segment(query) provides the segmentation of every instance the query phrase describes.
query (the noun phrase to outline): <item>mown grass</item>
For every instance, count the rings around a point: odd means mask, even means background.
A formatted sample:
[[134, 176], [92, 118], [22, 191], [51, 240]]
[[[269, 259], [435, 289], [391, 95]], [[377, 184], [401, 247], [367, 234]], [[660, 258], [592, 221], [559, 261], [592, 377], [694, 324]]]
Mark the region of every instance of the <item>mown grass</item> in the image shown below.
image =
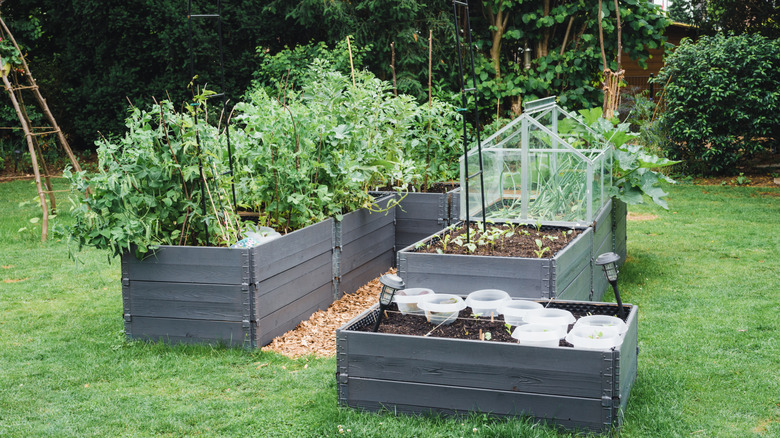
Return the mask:
[[[295, 361], [275, 354], [204, 346], [169, 346], [127, 341], [124, 337], [118, 259], [110, 263], [104, 253], [88, 249], [79, 254], [80, 264], [70, 260], [64, 238], [39, 243], [39, 230], [17, 232], [41, 212], [36, 204], [18, 205], [35, 197], [35, 185], [28, 181], [0, 183], [0, 437], [57, 436], [211, 436], [316, 437], [320, 436], [445, 437], [564, 437], [572, 434], [525, 420], [498, 420], [475, 414], [464, 418], [412, 417], [364, 413], [336, 406], [335, 359], [302, 358]], [[780, 347], [778, 341], [780, 298], [780, 193], [779, 189], [682, 185], [671, 188], [670, 211], [647, 206], [630, 206], [630, 212], [658, 218], [628, 222], [628, 261], [621, 273], [620, 288], [624, 301], [640, 306], [640, 342], [639, 373], [629, 401], [621, 437], [698, 436], [715, 437], [780, 436]], [[69, 222], [65, 198], [60, 194], [60, 224]]]

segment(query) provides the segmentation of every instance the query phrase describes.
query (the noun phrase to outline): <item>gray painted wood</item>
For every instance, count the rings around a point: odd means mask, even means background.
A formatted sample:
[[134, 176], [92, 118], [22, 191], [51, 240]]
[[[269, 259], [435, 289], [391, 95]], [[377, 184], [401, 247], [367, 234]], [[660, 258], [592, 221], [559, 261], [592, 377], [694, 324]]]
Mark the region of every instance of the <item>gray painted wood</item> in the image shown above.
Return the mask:
[[426, 287], [440, 293], [467, 294], [479, 289], [495, 288], [504, 290], [514, 297], [537, 298], [549, 297], [550, 291], [549, 277], [551, 268], [550, 259], [532, 259], [501, 257], [418, 253], [402, 249], [398, 254], [398, 272], [409, 287]]
[[602, 409], [602, 400], [564, 397], [539, 394], [528, 394], [520, 392], [487, 390], [449, 386], [441, 386], [432, 391], [431, 386], [404, 382], [354, 378], [350, 377], [348, 382], [350, 398], [343, 405], [370, 411], [386, 410], [393, 412], [417, 414], [422, 413], [463, 414], [470, 412], [480, 412], [500, 416], [518, 416], [525, 415], [554, 422], [568, 428], [582, 428], [599, 431], [604, 428], [600, 416]]
[[266, 279], [293, 268], [310, 259], [333, 250], [333, 219], [326, 220], [309, 226], [286, 235], [262, 245], [253, 248], [255, 278], [259, 281]]
[[392, 250], [388, 250], [372, 259], [358, 266], [354, 266], [340, 278], [339, 285], [339, 297], [345, 294], [354, 293], [362, 286], [385, 273], [393, 266], [394, 254]]
[[255, 297], [255, 319], [258, 320], [282, 308], [316, 290], [323, 287], [330, 287], [332, 283], [332, 266], [330, 254], [323, 254], [311, 259], [294, 268], [274, 276], [259, 283]]
[[203, 343], [215, 345], [219, 344], [233, 346], [242, 346], [249, 347], [253, 346], [251, 336], [247, 334], [246, 327], [240, 322], [233, 322], [187, 319], [183, 319], [148, 317], [133, 317], [131, 333], [125, 332], [132, 339], [156, 341], [174, 344], [179, 343]]
[[349, 332], [349, 359], [347, 374], [351, 377], [393, 380], [434, 385], [447, 385], [530, 393], [538, 393], [577, 397], [602, 397], [602, 388], [600, 377], [603, 352], [535, 347], [521, 348], [517, 344], [382, 334], [359, 332]]
[[592, 273], [590, 264], [584, 266], [581, 270], [569, 283], [563, 290], [556, 292], [555, 297], [558, 299], [583, 301], [591, 299]]
[[622, 257], [619, 263], [622, 266], [626, 259], [627, 255], [627, 204], [619, 200], [613, 200], [613, 222], [614, 226], [613, 239], [613, 251]]
[[301, 322], [317, 311], [326, 309], [333, 301], [333, 296], [332, 285], [328, 284], [310, 292], [304, 295], [300, 298], [291, 302], [284, 307], [264, 316], [257, 321], [256, 335], [257, 339], [256, 343], [258, 347], [266, 345], [271, 342], [274, 338], [288, 331], [293, 329]]
[[222, 285], [187, 283], [132, 281], [128, 284], [126, 293], [129, 300], [129, 308], [125, 308], [125, 313], [133, 317], [137, 316], [200, 319], [223, 321], [241, 321], [249, 318], [243, 315], [244, 305], [250, 292], [240, 285]]
[[246, 265], [249, 249], [234, 249], [218, 247], [204, 247], [170, 246], [165, 245], [159, 248], [142, 260], [138, 260], [132, 253], [125, 253], [122, 258], [123, 278], [139, 281], [160, 281], [223, 284], [241, 284], [241, 280], [247, 276]]
[[582, 285], [583, 290], [573, 291], [570, 286], [585, 268], [590, 268], [591, 262], [591, 256], [593, 241], [593, 229], [589, 227], [582, 232], [579, 236], [552, 258], [553, 272], [553, 292], [555, 297], [559, 296], [562, 291], [569, 289], [570, 299], [586, 299], [590, 296], [591, 288], [591, 284]]
[[[398, 335], [353, 331], [352, 327], [370, 324], [375, 316], [376, 306], [355, 318], [337, 331], [337, 362], [338, 398], [341, 405], [373, 411], [385, 409], [406, 413], [423, 413], [464, 414], [470, 412], [488, 412], [495, 415], [528, 415], [574, 429], [579, 427], [602, 432], [619, 425], [636, 375], [638, 308], [629, 304], [628, 331], [620, 348], [599, 351], [581, 350], [564, 347], [531, 347], [505, 343]], [[593, 313], [614, 312], [615, 304], [557, 300], [549, 305]]]
[[[529, 258], [432, 254], [414, 252], [414, 245], [403, 249], [397, 253], [397, 263], [399, 275], [404, 279], [408, 287], [427, 287], [439, 292], [466, 294], [478, 289], [495, 288], [507, 291], [511, 296], [519, 298], [548, 298], [568, 289], [570, 295], [577, 298], [590, 296], [591, 289], [590, 274], [580, 277], [583, 269], [590, 266], [591, 260], [592, 230], [588, 228], [552, 259], [547, 258], [535, 259]], [[575, 291], [569, 287], [574, 281], [579, 279], [577, 286], [583, 289]]]

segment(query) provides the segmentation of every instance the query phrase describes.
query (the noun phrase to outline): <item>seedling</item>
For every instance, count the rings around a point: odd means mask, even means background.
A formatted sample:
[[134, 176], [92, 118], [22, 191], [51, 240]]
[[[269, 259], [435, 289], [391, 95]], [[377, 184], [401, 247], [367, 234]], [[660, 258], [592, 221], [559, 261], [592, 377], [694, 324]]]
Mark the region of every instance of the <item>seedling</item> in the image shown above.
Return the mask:
[[542, 258], [545, 252], [549, 251], [551, 249], [548, 247], [543, 246], [543, 243], [541, 239], [535, 239], [535, 242], [537, 246], [538, 250], [534, 250], [535, 255], [536, 254], [537, 258]]

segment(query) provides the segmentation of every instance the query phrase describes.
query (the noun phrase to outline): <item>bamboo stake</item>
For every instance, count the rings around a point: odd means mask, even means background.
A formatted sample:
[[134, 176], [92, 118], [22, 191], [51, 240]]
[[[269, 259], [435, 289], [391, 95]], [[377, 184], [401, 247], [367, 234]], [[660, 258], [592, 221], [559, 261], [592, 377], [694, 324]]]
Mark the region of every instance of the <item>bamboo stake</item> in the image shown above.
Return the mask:
[[391, 48], [391, 62], [390, 66], [392, 74], [392, 80], [393, 84], [394, 96], [396, 97], [398, 96], [397, 87], [396, 75], [395, 66], [395, 57], [394, 42], [391, 42], [390, 46]]
[[[3, 70], [2, 74], [2, 80], [22, 125], [31, 157], [32, 166], [34, 171], [36, 184], [43, 214], [41, 239], [42, 243], [46, 241], [48, 229], [48, 209], [42, 185], [40, 173], [35, 148], [33, 143], [32, 134], [22, 114], [20, 107], [7, 76]], [[2, 58], [0, 58], [0, 66], [3, 63]]]
[[432, 104], [432, 30], [429, 30], [429, 54], [428, 73], [429, 105], [429, 109]]
[[[36, 98], [40, 106], [52, 127], [56, 132], [59, 140], [69, 159], [75, 170], [79, 172], [82, 170], [69, 145], [48, 106], [45, 99], [41, 95], [36, 82], [31, 73], [24, 56], [20, 56], [23, 68]], [[16, 49], [21, 54], [22, 53], [17, 43], [4, 21], [0, 17], [0, 25]]]
[[351, 48], [350, 38], [348, 35], [346, 38], [348, 46], [348, 50], [350, 62], [351, 73], [352, 77], [353, 87], [356, 86], [355, 77], [355, 73], [354, 69], [353, 58]]

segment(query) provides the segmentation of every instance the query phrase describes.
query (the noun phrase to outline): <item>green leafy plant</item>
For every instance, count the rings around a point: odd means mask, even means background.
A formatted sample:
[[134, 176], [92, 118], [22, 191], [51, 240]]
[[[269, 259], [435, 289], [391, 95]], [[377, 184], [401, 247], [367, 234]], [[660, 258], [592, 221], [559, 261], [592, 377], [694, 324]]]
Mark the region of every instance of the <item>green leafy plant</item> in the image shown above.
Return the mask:
[[628, 204], [640, 204], [644, 202], [644, 195], [649, 196], [656, 204], [668, 210], [668, 206], [664, 197], [668, 194], [658, 185], [661, 180], [674, 183], [672, 179], [655, 169], [671, 166], [680, 162], [656, 156], [647, 152], [642, 145], [636, 142], [638, 134], [631, 132], [629, 123], [619, 123], [617, 117], [610, 121], [603, 119], [601, 107], [579, 111], [580, 120], [614, 146], [613, 161], [613, 183], [607, 190], [609, 195], [617, 198]]
[[549, 247], [544, 246], [542, 239], [535, 239], [535, 243], [538, 249], [533, 251], [536, 254], [537, 258], [542, 258], [545, 252], [551, 251]]
[[739, 174], [736, 178], [732, 180], [733, 185], [734, 183], [740, 186], [747, 185], [748, 185], [753, 181], [748, 177], [743, 174], [745, 173], [739, 173]]
[[773, 146], [780, 137], [780, 94], [777, 90], [777, 84], [780, 80], [780, 41], [759, 35], [727, 35], [720, 33], [711, 37], [705, 36], [695, 41], [683, 40], [678, 48], [665, 60], [665, 64], [655, 81], [665, 85], [665, 110], [661, 119], [669, 138], [668, 153], [669, 158], [684, 160], [690, 171], [705, 174], [735, 174], [738, 164]]
[[[86, 171], [73, 173], [67, 168], [63, 174], [80, 196], [72, 196], [74, 224], [67, 228], [73, 242], [80, 248], [85, 245], [108, 250], [115, 256], [132, 249], [140, 258], [158, 245], [203, 245], [235, 242], [238, 238], [238, 223], [228, 203], [223, 179], [218, 178], [224, 171], [217, 158], [221, 153], [216, 129], [203, 123], [197, 124], [191, 114], [175, 112], [172, 102], [164, 101], [145, 111], [134, 107], [126, 121], [128, 132], [122, 137], [98, 141], [98, 173], [87, 175]], [[198, 106], [196, 111], [205, 111]]]

